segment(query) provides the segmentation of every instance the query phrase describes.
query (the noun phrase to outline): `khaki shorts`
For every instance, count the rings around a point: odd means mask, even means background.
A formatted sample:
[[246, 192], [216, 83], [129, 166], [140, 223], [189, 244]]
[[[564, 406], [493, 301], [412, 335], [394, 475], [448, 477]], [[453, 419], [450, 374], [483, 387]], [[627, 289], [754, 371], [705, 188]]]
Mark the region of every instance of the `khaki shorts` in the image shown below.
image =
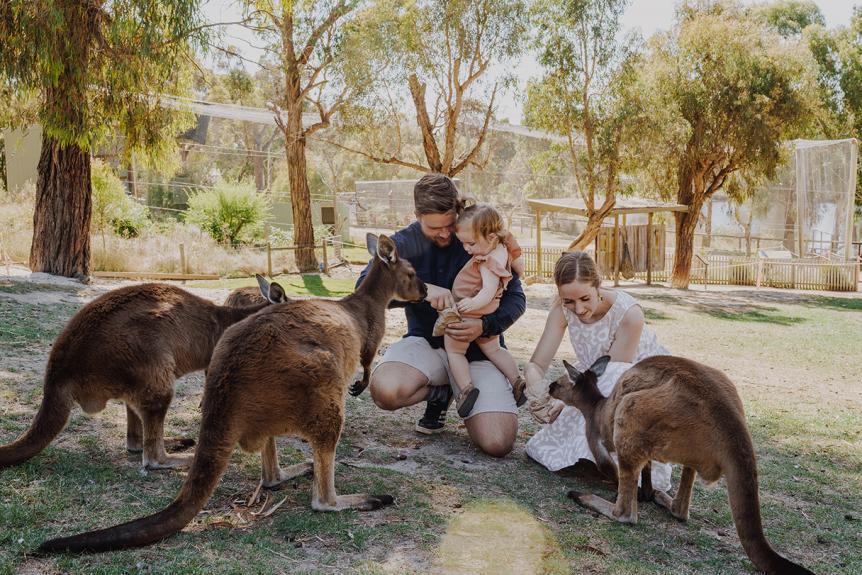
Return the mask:
[[[430, 385], [452, 385], [452, 380], [445, 348], [434, 349], [423, 337], [408, 336], [392, 344], [374, 369], [385, 363], [398, 362], [411, 366], [423, 373], [428, 379]], [[518, 413], [511, 386], [506, 377], [488, 360], [469, 362], [472, 384], [481, 391], [468, 418], [480, 413], [493, 412]]]

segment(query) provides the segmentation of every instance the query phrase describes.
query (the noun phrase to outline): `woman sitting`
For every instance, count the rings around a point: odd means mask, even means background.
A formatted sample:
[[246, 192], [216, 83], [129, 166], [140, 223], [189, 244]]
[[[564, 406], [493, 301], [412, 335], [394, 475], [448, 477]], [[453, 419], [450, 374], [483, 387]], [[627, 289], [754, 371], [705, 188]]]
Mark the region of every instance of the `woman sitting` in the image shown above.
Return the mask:
[[[527, 442], [526, 451], [530, 457], [553, 472], [572, 465], [580, 459], [595, 461], [587, 443], [584, 418], [578, 410], [548, 396], [548, 385], [543, 378], [558, 349], [564, 335], [567, 330], [578, 362], [578, 369], [584, 371], [601, 356], [610, 355], [611, 362], [598, 384], [605, 397], [611, 393], [620, 375], [632, 364], [647, 357], [670, 354], [658, 341], [653, 331], [644, 326], [644, 313], [636, 300], [625, 292], [601, 287], [601, 277], [594, 261], [585, 252], [570, 252], [563, 255], [556, 264], [554, 275], [559, 297], [551, 307], [543, 334], [525, 371], [531, 415], [541, 423], [549, 423]], [[652, 462], [652, 481], [655, 488], [667, 491], [670, 487], [671, 465]]]

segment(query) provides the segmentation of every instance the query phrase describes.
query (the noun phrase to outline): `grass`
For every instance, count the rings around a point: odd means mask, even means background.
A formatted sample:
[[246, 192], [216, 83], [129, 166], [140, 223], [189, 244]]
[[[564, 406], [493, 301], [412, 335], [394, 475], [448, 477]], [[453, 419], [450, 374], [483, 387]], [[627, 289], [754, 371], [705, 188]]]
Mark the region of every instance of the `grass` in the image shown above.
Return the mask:
[[[612, 573], [747, 574], [753, 570], [737, 539], [723, 482], [713, 489], [696, 484], [689, 523], [680, 524], [654, 505], [641, 505], [639, 523], [630, 527], [593, 516], [564, 496], [570, 488], [613, 498], [614, 488], [585, 465], [554, 474], [525, 458], [522, 444], [538, 429], [523, 413], [515, 453], [503, 459], [491, 459], [472, 448], [462, 425], [450, 416], [447, 433], [431, 439], [416, 435], [411, 428], [422, 407], [384, 413], [366, 395], [347, 399], [347, 419], [339, 448], [335, 482], [339, 492], [391, 493], [397, 505], [372, 513], [319, 514], [310, 510], [310, 478], [298, 478], [270, 496], [271, 503], [285, 501], [270, 517], [253, 518], [246, 501], [258, 482], [259, 456], [238, 452], [205, 509], [184, 532], [146, 548], [99, 555], [34, 557], [31, 551], [46, 538], [113, 524], [159, 510], [172, 500], [182, 481], [181, 472], [140, 473], [138, 456], [127, 455], [124, 448], [125, 412], [116, 402], [95, 418], [75, 412], [66, 430], [46, 450], [23, 465], [0, 471], [0, 574], [19, 572], [284, 573]], [[635, 294], [646, 303], [648, 323], [670, 349], [724, 370], [739, 387], [758, 454], [762, 512], [767, 536], [777, 549], [818, 573], [862, 573], [859, 533], [862, 511], [862, 394], [858, 374], [862, 372], [860, 300], [801, 296], [793, 301], [764, 303], [747, 296], [723, 295], [717, 302], [695, 293], [678, 296], [657, 290]], [[0, 296], [0, 442], [10, 441], [26, 430], [41, 400], [40, 378], [51, 342], [75, 308], [65, 304], [33, 306]], [[169, 435], [197, 435], [202, 377], [192, 374], [178, 383], [166, 430]], [[528, 358], [543, 325], [545, 311], [532, 308], [506, 335], [515, 357]], [[316, 276], [278, 278], [292, 295], [343, 295], [353, 282]], [[299, 440], [279, 439], [281, 462], [287, 465], [309, 457], [309, 447]], [[253, 279], [189, 285], [230, 288], [253, 284]], [[571, 350], [564, 343], [557, 358], [570, 358]], [[393, 328], [387, 343], [401, 335]]]

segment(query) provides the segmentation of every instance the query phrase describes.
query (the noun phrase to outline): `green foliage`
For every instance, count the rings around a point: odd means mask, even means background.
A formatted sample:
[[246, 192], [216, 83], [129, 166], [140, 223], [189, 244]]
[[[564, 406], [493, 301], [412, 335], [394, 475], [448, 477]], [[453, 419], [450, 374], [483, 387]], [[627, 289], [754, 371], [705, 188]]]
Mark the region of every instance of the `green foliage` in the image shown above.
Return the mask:
[[203, 39], [197, 0], [183, 0], [167, 3], [144, 0], [119, 0], [107, 3], [73, 2], [58, 3], [52, 0], [12, 0], [0, 4], [0, 74], [16, 92], [35, 93], [41, 102], [39, 120], [47, 137], [57, 140], [62, 145], [73, 145], [90, 151], [107, 138], [119, 133], [124, 136], [129, 149], [137, 149], [162, 157], [173, 149], [173, 141], [178, 129], [192, 121], [192, 116], [161, 108], [154, 93], [182, 94], [188, 91], [191, 56], [194, 47], [187, 41]]
[[755, 16], [762, 18], [774, 29], [780, 34], [785, 37], [801, 34], [804, 29], [815, 24], [825, 27], [825, 19], [821, 11], [815, 2], [811, 0], [777, 0], [754, 6], [751, 10]]
[[[370, 61], [375, 72], [372, 90], [345, 108], [342, 117], [345, 129], [360, 142], [350, 148], [374, 161], [408, 167], [418, 171], [434, 170], [454, 176], [471, 165], [481, 165], [487, 127], [501, 93], [514, 85], [514, 77], [509, 66], [526, 49], [528, 28], [525, 0], [403, 0], [399, 2], [381, 2], [358, 14], [351, 33], [345, 43], [357, 56], [356, 61]], [[408, 123], [421, 127], [423, 146], [409, 146], [402, 135], [402, 126]], [[489, 79], [489, 66], [496, 66], [500, 72], [496, 81]], [[436, 109], [426, 110], [429, 102], [436, 102]], [[412, 113], [403, 112], [412, 105]]]
[[565, 149], [576, 183], [575, 189], [584, 203], [589, 220], [588, 224], [570, 246], [580, 250], [598, 234], [602, 218], [612, 206], [620, 189], [619, 172], [627, 164], [628, 141], [639, 137], [635, 102], [631, 91], [637, 59], [638, 38], [630, 37], [620, 43], [620, 18], [629, 0], [535, 0], [531, 13], [538, 40], [539, 60], [544, 69], [543, 77], [528, 84], [524, 112], [525, 124], [563, 135], [568, 145], [557, 145], [560, 150]]
[[260, 237], [265, 220], [270, 216], [270, 204], [267, 197], [258, 193], [252, 184], [221, 181], [211, 190], [200, 191], [189, 196], [189, 207], [185, 220], [198, 226], [219, 242], [236, 245], [243, 241]]
[[751, 20], [734, 4], [717, 2], [700, 11], [695, 4], [685, 4], [680, 11], [680, 19], [673, 31], [652, 37], [646, 61], [639, 71], [637, 93], [642, 95], [643, 117], [651, 123], [649, 137], [642, 138], [641, 169], [665, 175], [661, 189], [666, 196], [675, 196], [685, 204], [697, 195], [710, 195], [722, 186], [730, 174], [740, 170], [772, 177], [782, 158], [782, 142], [803, 135], [809, 128], [819, 106], [813, 60], [802, 44], [782, 40], [763, 25]]
[[93, 159], [91, 166], [92, 196], [92, 207], [93, 223], [96, 229], [103, 234], [109, 227], [116, 235], [128, 238], [137, 237], [149, 223], [149, 212], [146, 206], [140, 205], [132, 198], [126, 194], [125, 187], [109, 166], [98, 159]]

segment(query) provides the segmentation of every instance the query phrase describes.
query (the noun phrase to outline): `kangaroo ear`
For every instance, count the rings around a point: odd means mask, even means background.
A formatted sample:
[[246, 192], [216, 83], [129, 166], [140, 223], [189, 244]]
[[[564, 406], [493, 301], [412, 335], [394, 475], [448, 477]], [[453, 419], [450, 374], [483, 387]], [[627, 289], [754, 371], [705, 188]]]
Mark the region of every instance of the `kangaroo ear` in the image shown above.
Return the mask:
[[572, 382], [575, 383], [581, 375], [581, 373], [575, 367], [570, 364], [565, 360], [562, 361]]
[[378, 239], [377, 236], [371, 233], [367, 233], [366, 238], [367, 250], [371, 256], [376, 256], [377, 247], [378, 243]]
[[263, 276], [259, 274], [254, 274], [257, 281], [261, 294], [264, 298], [269, 299], [270, 284]]
[[609, 355], [604, 355], [597, 359], [594, 363], [589, 369], [595, 374], [597, 378], [601, 376], [605, 371], [607, 366], [611, 359]]
[[378, 240], [377, 244], [376, 255], [382, 260], [387, 263], [395, 263], [397, 260], [396, 247], [394, 242], [387, 236], [382, 234], [376, 239]]
[[276, 282], [272, 282], [270, 285], [269, 294], [267, 299], [274, 304], [287, 302], [289, 299], [286, 294], [283, 288]]

